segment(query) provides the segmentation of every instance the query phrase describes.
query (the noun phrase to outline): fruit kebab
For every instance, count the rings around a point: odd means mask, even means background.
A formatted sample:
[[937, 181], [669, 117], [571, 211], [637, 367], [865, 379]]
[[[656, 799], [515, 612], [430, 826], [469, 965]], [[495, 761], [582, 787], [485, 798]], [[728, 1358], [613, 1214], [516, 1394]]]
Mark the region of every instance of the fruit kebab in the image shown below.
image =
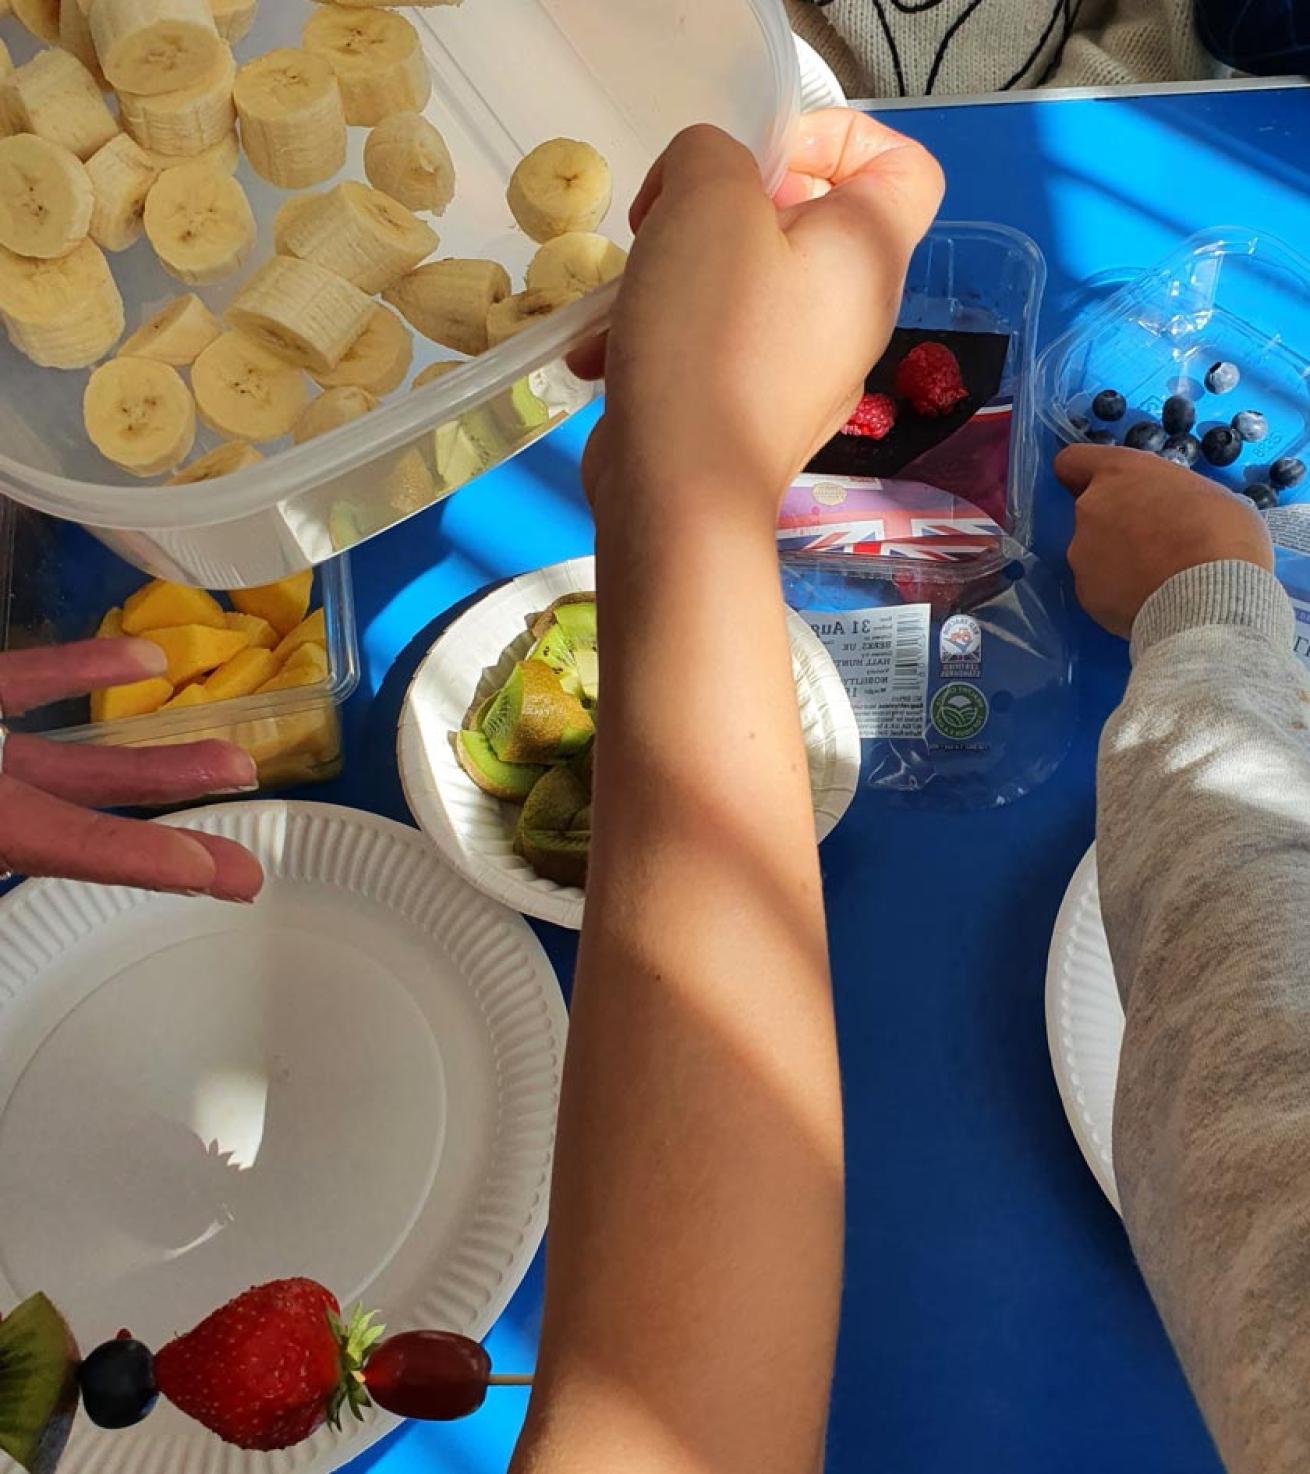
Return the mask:
[[69, 1438], [79, 1399], [90, 1421], [109, 1431], [138, 1425], [151, 1413], [160, 1395], [229, 1444], [250, 1450], [271, 1451], [302, 1443], [326, 1423], [338, 1429], [347, 1410], [359, 1421], [374, 1404], [403, 1418], [431, 1421], [457, 1420], [480, 1409], [491, 1386], [530, 1386], [531, 1376], [493, 1376], [490, 1356], [478, 1342], [450, 1331], [414, 1330], [388, 1336], [372, 1314], [357, 1308], [347, 1320], [332, 1293], [312, 1280], [297, 1278], [271, 1282], [244, 1292], [154, 1353], [125, 1329], [83, 1358], [61, 1312], [43, 1295], [33, 1295], [0, 1323], [0, 1448], [30, 1474], [53, 1474]]

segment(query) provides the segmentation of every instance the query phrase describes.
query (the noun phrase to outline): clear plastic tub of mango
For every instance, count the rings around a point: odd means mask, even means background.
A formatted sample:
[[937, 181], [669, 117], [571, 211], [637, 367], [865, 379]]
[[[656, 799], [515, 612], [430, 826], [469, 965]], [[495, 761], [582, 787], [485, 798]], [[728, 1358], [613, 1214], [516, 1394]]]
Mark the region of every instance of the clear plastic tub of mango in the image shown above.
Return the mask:
[[213, 739], [235, 742], [254, 757], [262, 790], [279, 789], [333, 778], [342, 768], [342, 745], [338, 709], [358, 683], [358, 658], [349, 563], [345, 557], [266, 586], [227, 593], [149, 579], [78, 528], [4, 502], [0, 506], [0, 648], [8, 650], [122, 633], [151, 639], [164, 650], [169, 662], [167, 676], [56, 704], [10, 723], [54, 740], [128, 746], [158, 746]]

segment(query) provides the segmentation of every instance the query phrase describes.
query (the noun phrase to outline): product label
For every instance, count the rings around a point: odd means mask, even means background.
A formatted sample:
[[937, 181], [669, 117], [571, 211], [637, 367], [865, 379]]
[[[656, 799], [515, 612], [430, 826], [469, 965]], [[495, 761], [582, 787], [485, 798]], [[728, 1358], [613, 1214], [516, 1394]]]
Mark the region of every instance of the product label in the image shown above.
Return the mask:
[[930, 605], [918, 604], [890, 608], [832, 611], [801, 611], [801, 615], [829, 651], [851, 699], [862, 737], [878, 739], [922, 739], [925, 732], [930, 650]]
[[976, 619], [966, 614], [956, 614], [945, 620], [941, 628], [939, 642], [939, 658], [942, 677], [975, 679], [981, 675], [983, 636], [982, 628]]
[[1303, 505], [1295, 505], [1283, 508], [1274, 508], [1265, 514], [1266, 525], [1274, 542], [1279, 546], [1303, 554], [1310, 554], [1310, 509]]
[[957, 681], [941, 687], [932, 700], [931, 717], [933, 725], [944, 738], [954, 742], [966, 742], [975, 737], [985, 728], [990, 714], [989, 704], [983, 692], [974, 685]]

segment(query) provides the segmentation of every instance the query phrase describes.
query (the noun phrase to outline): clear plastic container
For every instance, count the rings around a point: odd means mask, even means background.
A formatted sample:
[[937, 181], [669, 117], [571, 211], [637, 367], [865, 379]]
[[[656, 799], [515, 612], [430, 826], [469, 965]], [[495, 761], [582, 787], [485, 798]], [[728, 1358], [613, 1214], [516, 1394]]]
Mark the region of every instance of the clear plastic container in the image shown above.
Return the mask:
[[[10, 722], [10, 726], [61, 741], [130, 746], [160, 745], [216, 738], [236, 742], [255, 757], [262, 788], [272, 789], [334, 777], [341, 769], [341, 738], [337, 709], [354, 691], [360, 674], [349, 558], [343, 556], [317, 569], [310, 606], [325, 608], [329, 675], [325, 684], [256, 695], [209, 706], [182, 708], [111, 723], [90, 723], [86, 698], [60, 702]], [[0, 650], [30, 648], [92, 637], [103, 615], [142, 585], [144, 576], [75, 526], [0, 500]]]
[[[929, 232], [912, 257], [897, 325], [902, 328], [947, 332], [1002, 334], [1010, 340], [995, 398], [1012, 401], [1005, 506], [997, 520], [1012, 543], [1024, 547], [1030, 542], [1038, 450], [1034, 419], [1033, 370], [1037, 325], [1046, 278], [1045, 258], [1034, 242], [1018, 231], [994, 223], [940, 222]], [[953, 585], [990, 573], [1013, 557], [1013, 550], [1003, 550], [962, 565], [919, 563], [900, 556], [801, 552], [784, 554], [784, 562], [800, 567], [821, 565], [855, 579], [902, 580], [921, 573], [935, 584]], [[950, 488], [967, 499], [968, 489]]]
[[[1265, 441], [1246, 445], [1238, 462], [1221, 470], [1199, 460], [1195, 469], [1234, 489], [1267, 479], [1269, 465], [1280, 456], [1305, 456], [1310, 436], [1310, 261], [1266, 234], [1239, 227], [1219, 227], [1190, 237], [1160, 263], [1084, 313], [1072, 328], [1045, 350], [1038, 364], [1038, 413], [1055, 435], [1068, 443], [1086, 438], [1072, 417], [1091, 417], [1091, 400], [1103, 388], [1115, 388], [1128, 399], [1128, 414], [1111, 429], [1122, 433], [1138, 418], [1159, 418], [1165, 397], [1182, 392], [1197, 396], [1197, 436], [1246, 409], [1263, 411], [1270, 430]], [[1206, 368], [1220, 359], [1237, 364], [1242, 377], [1237, 389], [1225, 394], [1201, 393]], [[1309, 481], [1281, 495], [1283, 506], [1310, 500]]]
[[[80, 415], [85, 374], [41, 370], [12, 352], [0, 364], [0, 490], [33, 507], [79, 523], [141, 569], [188, 584], [224, 588], [263, 584], [315, 564], [401, 520], [522, 448], [593, 396], [562, 365], [565, 351], [605, 326], [617, 288], [611, 285], [418, 392], [402, 389], [372, 415], [301, 447], [282, 447], [263, 464], [213, 483], [176, 490], [141, 484], [102, 459], [87, 440]], [[626, 245], [625, 209], [653, 159], [676, 131], [695, 121], [717, 122], [753, 149], [770, 185], [780, 177], [799, 94], [796, 52], [780, 0], [471, 0], [466, 4], [404, 11], [419, 31], [434, 81], [427, 113], [450, 145], [457, 172], [456, 198], [435, 225], [441, 238], [438, 256], [489, 257], [503, 262], [518, 285], [535, 247], [515, 226], [505, 201], [505, 186], [518, 158], [546, 138], [584, 138], [605, 153], [613, 171], [615, 204], [601, 229]], [[127, 307], [129, 331], [179, 290], [143, 241], [112, 260]], [[279, 46], [296, 45], [314, 6], [305, 0], [263, 0], [255, 27], [236, 48], [239, 62]], [[261, 226], [256, 261], [272, 252], [272, 218], [287, 195], [256, 178], [243, 160], [239, 172]], [[457, 422], [477, 449], [450, 476], [439, 474], [436, 435]], [[433, 477], [433, 492], [415, 497], [405, 462], [417, 451]], [[0, 33], [20, 61], [32, 45], [15, 20], [5, 18]], [[344, 177], [363, 178], [361, 155], [367, 129], [354, 128]], [[414, 371], [452, 354], [415, 335]], [[229, 301], [241, 279], [201, 292], [215, 310]], [[204, 431], [198, 450], [216, 442]]]

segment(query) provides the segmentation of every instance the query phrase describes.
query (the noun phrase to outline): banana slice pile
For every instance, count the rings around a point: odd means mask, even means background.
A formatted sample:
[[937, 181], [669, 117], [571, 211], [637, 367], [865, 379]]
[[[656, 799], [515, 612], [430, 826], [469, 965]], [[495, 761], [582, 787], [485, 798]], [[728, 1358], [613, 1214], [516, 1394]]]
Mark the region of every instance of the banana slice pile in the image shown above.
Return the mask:
[[[189, 487], [246, 470], [263, 460], [256, 447], [288, 437], [298, 445], [370, 413], [409, 376], [415, 352], [411, 329], [458, 355], [480, 355], [622, 274], [626, 253], [597, 231], [611, 206], [608, 162], [589, 143], [561, 138], [539, 144], [514, 169], [505, 197], [512, 220], [539, 246], [520, 291], [496, 260], [439, 257], [439, 235], [425, 216], [441, 217], [456, 199], [456, 167], [444, 138], [425, 116], [432, 80], [417, 30], [391, 0], [314, 0], [298, 46], [238, 57], [232, 50], [252, 32], [259, 0], [0, 0], [0, 5], [46, 46], [18, 66], [0, 39], [0, 318], [14, 347], [43, 368], [91, 371], [82, 398], [85, 432], [104, 458], [132, 475]], [[221, 316], [189, 289], [151, 310], [131, 331], [109, 258], [145, 241], [166, 273], [187, 289], [225, 285]], [[273, 256], [258, 262], [256, 214], [236, 172], [242, 156], [259, 179], [290, 192], [273, 221]], [[436, 495], [423, 455], [411, 450], [393, 467], [407, 508]], [[352, 128], [368, 129], [362, 151], [364, 180], [341, 180]], [[411, 384], [419, 390], [460, 366], [453, 359], [424, 367]], [[223, 440], [184, 468], [199, 425]], [[420, 8], [462, 0], [408, 0]]]

